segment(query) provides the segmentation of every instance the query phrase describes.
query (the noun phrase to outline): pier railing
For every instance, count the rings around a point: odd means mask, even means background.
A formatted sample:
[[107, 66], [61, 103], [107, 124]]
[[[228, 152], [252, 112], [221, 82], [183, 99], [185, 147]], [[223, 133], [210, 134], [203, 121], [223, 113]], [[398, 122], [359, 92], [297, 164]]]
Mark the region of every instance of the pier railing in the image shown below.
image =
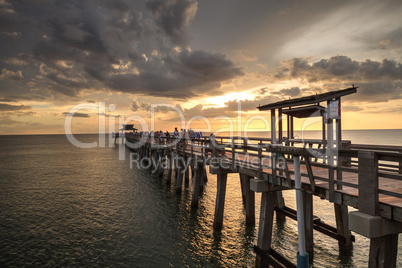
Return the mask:
[[[320, 195], [333, 202], [342, 203], [337, 192], [354, 189], [360, 201], [352, 206], [359, 207], [363, 204], [371, 204], [371, 210], [374, 215], [378, 214], [380, 195], [402, 199], [402, 195], [399, 189], [393, 188], [384, 189], [380, 187], [380, 180], [386, 180], [391, 184], [396, 183], [402, 180], [402, 147], [396, 146], [387, 146], [352, 144], [348, 141], [342, 141], [342, 148], [328, 149], [324, 140], [306, 140], [292, 139], [280, 144], [271, 144], [271, 138], [254, 138], [217, 136], [214, 140], [210, 141], [207, 137], [199, 138], [184, 138], [164, 137], [156, 139], [150, 138], [145, 139], [147, 146], [162, 149], [171, 149], [192, 156], [198, 155], [207, 158], [221, 157], [223, 162], [234, 170], [240, 168], [253, 170], [257, 178], [267, 180], [272, 184], [287, 188], [294, 188], [292, 177], [294, 173], [291, 160], [294, 156], [301, 156], [302, 169], [301, 176], [308, 178], [309, 185], [303, 185], [315, 194], [317, 190], [317, 184], [328, 189], [328, 195]], [[127, 136], [128, 140], [138, 141], [142, 138], [138, 135]], [[350, 180], [347, 175], [353, 173], [358, 174], [358, 180]], [[328, 165], [328, 159], [331, 155], [335, 157], [334, 166]], [[325, 175], [321, 172], [327, 170]]]

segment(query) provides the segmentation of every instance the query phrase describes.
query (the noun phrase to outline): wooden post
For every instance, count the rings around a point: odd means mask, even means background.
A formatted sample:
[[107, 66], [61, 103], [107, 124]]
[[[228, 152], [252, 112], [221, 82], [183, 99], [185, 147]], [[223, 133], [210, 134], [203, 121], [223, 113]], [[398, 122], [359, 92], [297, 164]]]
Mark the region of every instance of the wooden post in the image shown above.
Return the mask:
[[[277, 143], [276, 136], [276, 118], [275, 109], [271, 109], [271, 144], [275, 144]], [[272, 175], [274, 183], [276, 183], [276, 154], [272, 152], [271, 153], [271, 165]]]
[[330, 100], [328, 100], [327, 103], [327, 135], [328, 139], [327, 144], [328, 169], [329, 187], [329, 201], [332, 202], [334, 201], [334, 166], [333, 145], [333, 119], [330, 119]]
[[169, 151], [168, 156], [168, 166], [167, 183], [169, 183], [170, 185], [171, 182], [173, 166], [173, 153], [170, 149]]
[[176, 161], [177, 166], [177, 170], [176, 187], [176, 193], [181, 193], [182, 189], [183, 179], [183, 166], [182, 159], [178, 159], [177, 157], [177, 163]]
[[247, 153], [247, 149], [248, 143], [247, 138], [243, 138], [243, 147], [244, 145], [243, 152], [246, 153]]
[[[289, 140], [291, 138], [290, 135], [290, 115], [287, 115], [287, 139]], [[289, 144], [290, 146], [290, 143]]]
[[[352, 250], [353, 248], [352, 236], [351, 232], [349, 228], [348, 206], [334, 203], [335, 217], [336, 217], [337, 233], [345, 238], [344, 243], [338, 240], [339, 250]], [[337, 160], [337, 166], [339, 167], [337, 170], [337, 181], [342, 181], [342, 172], [341, 168], [343, 163], [342, 162], [343, 158], [339, 157], [339, 150], [342, 149], [342, 136], [341, 123], [341, 119], [336, 119], [336, 142], [337, 150], [336, 148], [337, 154], [336, 156]], [[336, 190], [342, 190], [342, 185], [338, 184], [336, 186]], [[338, 97], [339, 104], [340, 106], [341, 101]]]
[[207, 174], [205, 161], [204, 160], [203, 169], [203, 175], [202, 180], [203, 184], [206, 184], [208, 182], [208, 178]]
[[338, 245], [340, 250], [343, 251], [348, 251], [353, 249], [353, 245], [352, 236], [351, 232], [349, 228], [349, 218], [348, 209], [347, 205], [343, 205], [334, 203], [335, 217], [336, 218], [337, 234], [344, 237], [345, 241], [343, 242], [339, 240], [338, 241]]
[[158, 172], [158, 157], [159, 157], [158, 153], [156, 149], [154, 149], [152, 150], [151, 165], [151, 171], [154, 175], [155, 174]]
[[[339, 150], [342, 149], [342, 138], [341, 123], [341, 119], [336, 119], [336, 142], [337, 150], [336, 148], [337, 155], [336, 153], [337, 162], [337, 166], [340, 167], [342, 166], [342, 162], [339, 156]], [[342, 171], [339, 167], [339, 169], [337, 169], [337, 181], [342, 181]], [[342, 189], [342, 185], [338, 184], [337, 185], [337, 190], [341, 190]], [[339, 101], [339, 105], [341, 105], [341, 99], [339, 98], [336, 99]]]
[[163, 178], [164, 170], [164, 168], [166, 164], [165, 161], [166, 163], [166, 158], [165, 151], [161, 149], [160, 155], [159, 170], [159, 177], [162, 178]]
[[[271, 249], [272, 233], [273, 224], [274, 200], [274, 192], [262, 192], [261, 201], [260, 215], [259, 226], [258, 234], [257, 245], [260, 249], [264, 251], [268, 251]], [[260, 255], [257, 255], [256, 260], [256, 267], [267, 267]]]
[[245, 208], [246, 208], [246, 175], [241, 173], [239, 173], [240, 179], [241, 190], [242, 196], [242, 201]]
[[222, 228], [223, 222], [224, 209], [225, 199], [226, 190], [227, 178], [227, 173], [222, 173], [224, 174], [217, 174], [217, 191], [216, 200], [215, 213], [214, 222], [213, 226], [215, 230], [218, 230]]
[[378, 190], [379, 186], [378, 175], [378, 157], [375, 152], [365, 151], [358, 151], [358, 175], [359, 195], [358, 199], [359, 205], [359, 211], [373, 216], [379, 216], [379, 199]]
[[[359, 163], [358, 168], [359, 198], [358, 200], [359, 206], [359, 211], [369, 215], [375, 216], [379, 216], [379, 199], [378, 190], [379, 186], [378, 175], [378, 157], [375, 152], [365, 151], [358, 151], [358, 158]], [[396, 267], [397, 254], [398, 248], [398, 234], [390, 234], [382, 236], [371, 238], [370, 241], [369, 267]]]
[[[285, 202], [283, 196], [282, 191], [275, 191], [274, 194], [275, 199], [274, 204], [275, 207], [282, 209], [284, 209], [285, 205]], [[283, 222], [286, 218], [287, 217], [283, 214], [277, 211], [276, 214], [276, 218], [279, 222], [281, 219]]]
[[[399, 163], [399, 174], [402, 174], [402, 160], [400, 160]], [[399, 152], [402, 156], [402, 151], [400, 151]]]
[[303, 208], [305, 223], [305, 242], [306, 250], [308, 253], [311, 261], [313, 259], [314, 249], [313, 225], [313, 195], [304, 191], [302, 191], [303, 201]]
[[185, 174], [185, 183], [186, 187], [187, 187], [189, 183], [190, 171], [190, 165], [187, 165], [188, 161], [189, 163], [188, 158], [185, 158], [186, 161], [184, 165], [185, 172], [184, 176]]
[[[291, 139], [294, 139], [294, 120], [293, 116], [290, 116], [290, 129], [291, 129], [290, 131]], [[294, 145], [293, 143], [292, 146]]]
[[370, 238], [370, 245], [369, 262], [368, 267], [372, 268], [383, 267], [398, 267], [396, 266], [398, 247], [398, 234], [392, 234], [374, 238]]
[[232, 167], [234, 170], [236, 166], [235, 155], [235, 146], [234, 139], [233, 136], [231, 141], [232, 149]]
[[[326, 139], [326, 123], [324, 117], [324, 115], [322, 115], [322, 137], [323, 149], [327, 148], [326, 147], [327, 142]], [[326, 159], [323, 159], [324, 163], [326, 163]], [[328, 114], [327, 115], [328, 117]]]
[[193, 182], [192, 197], [191, 206], [193, 207], [197, 207], [198, 205], [199, 197], [200, 193], [200, 189], [201, 179], [202, 175], [203, 163], [199, 163], [196, 157], [195, 170], [194, 172], [195, 174]]
[[262, 143], [259, 143], [258, 146], [258, 178], [261, 179], [262, 179]]
[[247, 175], [243, 175], [243, 177], [245, 177], [245, 194], [246, 219], [246, 224], [251, 224], [249, 225], [255, 224], [255, 193], [254, 191], [250, 189], [250, 180], [253, 179], [252, 177]]
[[278, 144], [282, 144], [283, 138], [283, 130], [282, 113], [282, 108], [279, 108], [278, 111]]

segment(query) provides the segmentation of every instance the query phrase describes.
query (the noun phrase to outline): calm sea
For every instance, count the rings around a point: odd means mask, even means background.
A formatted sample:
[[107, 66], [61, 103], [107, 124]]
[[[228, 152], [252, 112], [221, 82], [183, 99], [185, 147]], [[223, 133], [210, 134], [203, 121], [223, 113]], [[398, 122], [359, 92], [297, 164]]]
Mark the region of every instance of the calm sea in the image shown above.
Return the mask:
[[[209, 179], [198, 208], [190, 208], [191, 194], [191, 184], [178, 196], [174, 191], [174, 182], [171, 186], [163, 179], [152, 176], [149, 171], [130, 168], [129, 151], [125, 149], [126, 160], [119, 160], [119, 147], [109, 147], [107, 142], [104, 148], [81, 149], [70, 144], [64, 135], [36, 135], [32, 136], [0, 136], [0, 267], [66, 267], [89, 266], [128, 267], [254, 267], [255, 256], [253, 252], [258, 226], [260, 195], [256, 194], [256, 226], [246, 227], [238, 174], [230, 174], [228, 180], [223, 230], [215, 233], [212, 228], [216, 193], [216, 176], [208, 174]], [[369, 241], [357, 234], [352, 254], [344, 255], [339, 252], [337, 242], [315, 231], [315, 250], [314, 267], [367, 267]], [[297, 223], [288, 218], [284, 223], [275, 223], [273, 233], [273, 247], [296, 263], [297, 244]], [[361, 130], [355, 131], [343, 131], [343, 139], [350, 139], [354, 143], [361, 143], [402, 145], [402, 130]], [[314, 214], [334, 226], [333, 205], [317, 198], [314, 204]], [[294, 191], [285, 191], [286, 205], [295, 207]], [[83, 142], [97, 141], [99, 135], [76, 135], [77, 139]], [[319, 137], [319, 132], [309, 132], [309, 138]], [[402, 255], [398, 260], [398, 266], [402, 268]], [[399, 255], [402, 251], [400, 238]]]

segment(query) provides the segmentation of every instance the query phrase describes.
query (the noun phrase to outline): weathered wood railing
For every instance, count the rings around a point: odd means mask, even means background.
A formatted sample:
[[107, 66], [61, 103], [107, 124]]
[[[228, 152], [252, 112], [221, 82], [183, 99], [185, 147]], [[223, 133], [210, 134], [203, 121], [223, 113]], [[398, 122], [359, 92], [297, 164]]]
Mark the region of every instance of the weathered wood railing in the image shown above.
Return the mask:
[[[259, 178], [265, 170], [269, 168], [268, 172], [272, 177], [272, 182], [281, 186], [292, 188], [291, 176], [295, 172], [289, 168], [290, 159], [295, 155], [303, 157], [301, 164], [305, 166], [306, 173], [302, 171], [301, 175], [308, 178], [312, 193], [316, 193], [316, 183], [321, 182], [328, 183], [330, 198], [334, 196], [335, 192], [347, 187], [358, 189], [359, 193], [359, 199], [371, 196], [375, 199], [368, 202], [378, 204], [379, 194], [398, 198], [402, 198], [402, 194], [395, 191], [382, 189], [378, 186], [380, 178], [384, 178], [398, 181], [402, 180], [402, 147], [394, 146], [364, 145], [352, 144], [348, 141], [343, 142], [342, 149], [334, 148], [336, 161], [333, 169], [337, 176], [333, 176], [331, 182], [331, 176], [320, 176], [314, 175], [313, 167], [323, 168], [331, 172], [330, 167], [326, 163], [328, 152], [321, 140], [289, 140], [295, 144], [299, 144], [299, 147], [276, 144], [271, 144], [271, 139], [265, 138], [223, 137], [218, 136], [213, 144], [207, 137], [201, 138], [184, 138], [164, 137], [158, 140], [152, 139], [146, 139], [151, 145], [163, 148], [174, 148], [179, 152], [188, 152], [192, 155], [198, 154], [204, 157], [219, 157], [218, 152], [224, 150], [226, 154], [222, 156], [227, 164], [233, 168], [240, 167], [256, 170]], [[342, 180], [342, 172], [357, 173], [359, 178], [357, 184]], [[367, 154], [373, 155], [372, 166], [367, 167]], [[138, 135], [130, 136], [138, 141], [142, 138]], [[365, 170], [370, 169], [370, 176]], [[312, 147], [317, 144], [317, 148]]]

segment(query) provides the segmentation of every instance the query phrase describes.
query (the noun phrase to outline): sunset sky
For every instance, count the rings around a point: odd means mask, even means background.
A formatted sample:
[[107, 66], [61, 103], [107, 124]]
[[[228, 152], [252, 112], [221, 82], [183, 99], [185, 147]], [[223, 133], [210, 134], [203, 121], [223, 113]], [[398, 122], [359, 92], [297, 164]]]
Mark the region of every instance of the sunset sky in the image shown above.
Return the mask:
[[[113, 122], [103, 121], [114, 116], [140, 118], [149, 124], [151, 107], [155, 104], [155, 129], [172, 130], [179, 125], [181, 111], [191, 128], [206, 128], [206, 122], [201, 117], [210, 119], [212, 130], [229, 125], [226, 117], [237, 119], [239, 105], [242, 111], [242, 127], [248, 121], [249, 130], [261, 130], [265, 128], [261, 116], [268, 118], [269, 112], [258, 112], [257, 106], [286, 99], [347, 88], [353, 84], [359, 88], [357, 93], [343, 98], [342, 115], [344, 129], [402, 129], [402, 1], [255, 1], [233, 0], [160, 0], [140, 1], [118, 0], [109, 1], [95, 0], [70, 1], [66, 0], [0, 0], [0, 134], [64, 134], [66, 117], [71, 116], [74, 106], [77, 110], [72, 119], [72, 133], [87, 133], [115, 131]], [[102, 128], [98, 127], [100, 117]]]

